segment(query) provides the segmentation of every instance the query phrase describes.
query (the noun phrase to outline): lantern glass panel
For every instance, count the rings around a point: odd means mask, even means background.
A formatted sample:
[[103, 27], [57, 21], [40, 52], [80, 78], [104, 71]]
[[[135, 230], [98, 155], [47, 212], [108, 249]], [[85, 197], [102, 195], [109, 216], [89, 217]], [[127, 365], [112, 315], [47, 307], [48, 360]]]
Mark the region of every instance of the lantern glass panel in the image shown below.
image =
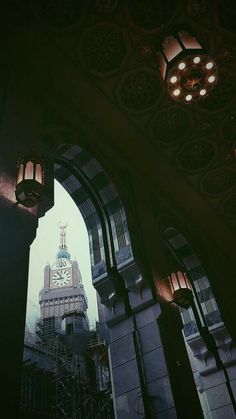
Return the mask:
[[161, 54], [159, 57], [159, 68], [161, 75], [164, 81], [166, 74], [167, 64], [163, 56]]
[[36, 164], [35, 179], [37, 181], [42, 184], [43, 184], [43, 173], [41, 164]]
[[171, 61], [182, 51], [182, 47], [174, 36], [169, 36], [165, 38], [163, 45], [163, 51], [169, 63]]
[[180, 285], [181, 285], [181, 288], [187, 288], [191, 290], [191, 286], [188, 278], [185, 272], [178, 272]]
[[186, 288], [191, 290], [191, 286], [189, 281], [185, 273], [186, 272], [177, 271], [179, 272], [175, 272], [170, 275], [170, 280], [172, 288], [172, 292], [174, 292], [180, 289], [186, 289]]
[[172, 285], [172, 291], [174, 292], [180, 288], [180, 286], [178, 282], [178, 278], [176, 273], [172, 273], [170, 277], [171, 287]]
[[23, 164], [20, 164], [20, 166], [18, 168], [17, 180], [17, 184], [21, 182], [23, 179], [23, 171], [24, 169]]
[[178, 32], [178, 34], [183, 44], [186, 49], [202, 49], [202, 47], [199, 43], [196, 38], [186, 31], [180, 31], [182, 32]]
[[34, 177], [34, 165], [32, 161], [28, 161], [26, 165], [25, 172], [25, 174], [24, 178], [27, 179], [33, 179]]
[[188, 286], [188, 282], [186, 274], [182, 272], [177, 273], [179, 274], [179, 279], [181, 286], [181, 288], [189, 288]]

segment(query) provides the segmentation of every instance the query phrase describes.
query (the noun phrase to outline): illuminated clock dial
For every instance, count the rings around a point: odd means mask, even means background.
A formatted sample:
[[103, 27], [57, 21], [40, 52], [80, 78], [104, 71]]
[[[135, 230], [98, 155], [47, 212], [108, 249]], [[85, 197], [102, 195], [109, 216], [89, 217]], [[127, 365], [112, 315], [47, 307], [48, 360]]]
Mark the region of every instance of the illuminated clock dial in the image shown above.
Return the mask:
[[52, 280], [53, 286], [60, 287], [67, 286], [71, 285], [71, 273], [69, 269], [59, 269], [61, 270], [54, 271], [51, 278]]

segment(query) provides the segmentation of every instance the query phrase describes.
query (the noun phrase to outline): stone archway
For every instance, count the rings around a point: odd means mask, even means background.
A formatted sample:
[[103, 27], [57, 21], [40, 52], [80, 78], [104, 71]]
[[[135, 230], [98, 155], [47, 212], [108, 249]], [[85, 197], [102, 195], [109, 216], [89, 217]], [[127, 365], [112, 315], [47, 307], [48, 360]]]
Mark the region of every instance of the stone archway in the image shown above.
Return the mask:
[[[117, 190], [102, 166], [87, 148], [86, 142], [81, 133], [81, 143], [76, 132], [63, 127], [53, 126], [47, 126], [44, 141], [50, 149], [51, 160], [55, 160], [54, 175], [72, 197], [80, 211], [83, 217], [88, 230], [93, 284], [100, 298], [98, 309], [100, 319], [109, 349], [115, 408], [118, 418], [126, 419], [130, 417], [134, 419], [140, 417], [140, 412], [150, 418], [155, 414], [165, 411], [167, 415], [173, 415], [175, 410], [172, 391], [178, 391], [177, 387], [173, 388], [168, 372], [168, 367], [166, 363], [166, 348], [160, 330], [161, 307], [150, 284], [153, 279], [144, 277], [133, 255], [124, 207], [121, 201]], [[191, 397], [197, 413], [199, 411], [198, 402], [195, 396], [195, 389], [191, 389], [187, 394]], [[182, 412], [181, 404], [186, 396], [182, 392], [177, 401], [178, 407]], [[192, 385], [191, 378], [187, 377], [187, 381]], [[138, 402], [141, 410], [137, 411]], [[171, 332], [171, 324], [167, 333]]]
[[[190, 362], [198, 390], [203, 412], [205, 417], [211, 416], [211, 410], [218, 411], [219, 416], [225, 405], [225, 400], [228, 400], [228, 416], [234, 415], [229, 395], [228, 389], [233, 385], [232, 374], [236, 362], [235, 349], [232, 339], [223, 321], [207, 275], [202, 264], [197, 255], [183, 234], [176, 227], [170, 226], [164, 229], [164, 234], [167, 247], [177, 262], [181, 264], [188, 275], [193, 289], [195, 302], [200, 319], [203, 328], [208, 329], [215, 342], [218, 349], [218, 353], [223, 365], [220, 371], [216, 364], [214, 356], [214, 351], [209, 351], [204, 338], [199, 333], [194, 313], [191, 307], [187, 309], [182, 308], [181, 312], [183, 324], [183, 331], [188, 352]], [[217, 408], [215, 408], [212, 390], [216, 394], [221, 394], [222, 398], [218, 401]], [[228, 377], [224, 376], [223, 372], [227, 365]]]
[[92, 275], [94, 283], [104, 276], [111, 267], [115, 266], [119, 269], [133, 262], [133, 257], [127, 223], [125, 211], [115, 187], [97, 160], [81, 147], [74, 145], [63, 145], [57, 151], [55, 157], [55, 177], [69, 193], [81, 212], [88, 230], [92, 271]]

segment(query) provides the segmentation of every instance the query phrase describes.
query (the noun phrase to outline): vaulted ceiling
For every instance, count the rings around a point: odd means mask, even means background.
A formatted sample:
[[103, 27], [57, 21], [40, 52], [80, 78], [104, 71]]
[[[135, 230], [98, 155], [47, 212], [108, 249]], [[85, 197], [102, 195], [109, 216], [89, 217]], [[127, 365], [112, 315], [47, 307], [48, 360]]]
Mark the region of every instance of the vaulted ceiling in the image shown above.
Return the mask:
[[[125, 183], [129, 172], [145, 180], [156, 196], [177, 212], [204, 235], [234, 261], [234, 233], [236, 226], [236, 164], [231, 151], [236, 138], [236, 99], [235, 95], [236, 47], [236, 0], [209, 1], [205, 0], [95, 0], [30, 0], [24, 3], [14, 0], [1, 17], [1, 39], [2, 56], [11, 63], [18, 63], [20, 68], [33, 73], [43, 98], [44, 122], [46, 133], [45, 140], [47, 144], [67, 142], [76, 142], [72, 131], [77, 133], [76, 141], [88, 148], [102, 163], [117, 183], [121, 192], [126, 193]], [[158, 65], [155, 54], [159, 37], [168, 26], [181, 23], [189, 25], [219, 67], [219, 80], [216, 88], [210, 96], [194, 104], [177, 104], [168, 95], [158, 70]], [[158, 209], [158, 201], [154, 200], [154, 206]]]
[[[33, 54], [37, 55], [37, 49], [42, 46], [42, 38], [55, 49], [54, 76], [57, 80], [56, 66], [60, 67], [59, 72], [62, 81], [72, 78], [71, 83], [76, 88], [76, 83], [82, 74], [89, 86], [86, 103], [94, 102], [91, 108], [98, 111], [88, 119], [95, 120], [94, 125], [112, 125], [112, 113], [120, 113], [119, 118], [132, 128], [132, 132], [126, 134], [127, 126], [120, 127], [121, 135], [116, 132], [108, 139], [113, 147], [123, 148], [118, 144], [125, 142], [124, 147], [129, 149], [129, 142], [134, 156], [128, 156], [138, 165], [143, 165], [139, 160], [145, 157], [147, 149], [151, 155], [152, 174], [160, 175], [158, 166], [160, 158], [179, 174], [181, 178], [209, 204], [231, 229], [236, 227], [236, 166], [230, 152], [236, 137], [235, 83], [236, 51], [235, 43], [236, 29], [236, 4], [233, 0], [213, 2], [194, 0], [149, 1], [145, 0], [127, 1], [110, 0], [82, 1], [35, 0], [31, 2], [32, 14], [32, 21], [41, 37], [34, 41]], [[217, 88], [209, 97], [195, 104], [185, 105], [175, 104], [166, 92], [165, 87], [159, 74], [155, 51], [158, 37], [166, 27], [174, 23], [187, 23], [197, 35], [219, 66], [220, 76]], [[74, 92], [74, 98], [62, 84], [63, 96], [83, 107], [85, 93]], [[111, 109], [109, 114], [103, 106], [103, 101]], [[59, 121], [50, 121], [50, 114], [47, 122], [55, 123]], [[69, 71], [73, 66], [73, 74]], [[103, 117], [103, 121], [95, 122]]]

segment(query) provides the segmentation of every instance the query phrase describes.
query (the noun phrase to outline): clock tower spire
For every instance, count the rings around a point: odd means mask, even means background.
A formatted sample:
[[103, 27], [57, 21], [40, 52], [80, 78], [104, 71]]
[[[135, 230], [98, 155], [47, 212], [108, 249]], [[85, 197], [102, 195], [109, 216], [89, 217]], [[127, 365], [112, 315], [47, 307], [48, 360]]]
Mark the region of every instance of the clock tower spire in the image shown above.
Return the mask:
[[60, 229], [60, 243], [59, 248], [62, 249], [64, 248], [67, 249], [66, 242], [66, 232], [65, 230], [68, 225], [68, 224], [63, 225], [62, 226], [60, 222], [59, 221], [58, 225]]
[[63, 225], [59, 222], [58, 224], [60, 231], [60, 235], [59, 250], [57, 254], [56, 259], [62, 259], [62, 258], [71, 260], [70, 259], [70, 255], [67, 249], [66, 240], [66, 232], [65, 230], [68, 225], [67, 223]]
[[52, 316], [61, 318], [66, 314], [77, 311], [84, 313], [86, 320], [87, 318], [87, 300], [82, 281], [82, 279], [78, 264], [76, 260], [72, 260], [67, 248], [66, 239], [66, 231], [67, 223], [58, 223], [60, 235], [59, 236], [59, 248], [57, 253], [55, 262], [51, 265], [46, 265], [44, 272], [44, 287], [40, 292], [40, 296], [41, 318], [47, 318]]

